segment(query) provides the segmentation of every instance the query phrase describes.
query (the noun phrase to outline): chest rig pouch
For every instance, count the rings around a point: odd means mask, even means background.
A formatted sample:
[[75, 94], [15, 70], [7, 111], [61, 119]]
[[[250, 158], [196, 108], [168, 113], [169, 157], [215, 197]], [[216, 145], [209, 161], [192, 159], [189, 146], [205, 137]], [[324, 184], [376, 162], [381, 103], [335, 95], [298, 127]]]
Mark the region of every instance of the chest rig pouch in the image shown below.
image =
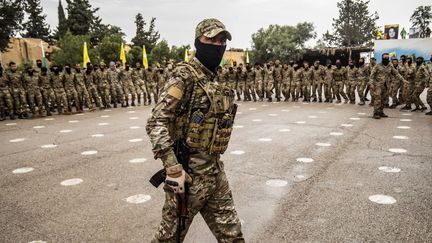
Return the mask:
[[190, 101], [188, 118], [189, 122], [185, 118], [178, 120], [179, 123], [186, 120], [186, 124], [177, 124], [186, 127], [186, 142], [192, 152], [204, 152], [213, 155], [222, 154], [226, 151], [232, 132], [235, 115], [237, 110], [237, 106], [234, 102], [234, 92], [229, 88], [217, 82], [211, 82], [207, 80], [205, 75], [198, 73], [198, 78], [195, 82]]

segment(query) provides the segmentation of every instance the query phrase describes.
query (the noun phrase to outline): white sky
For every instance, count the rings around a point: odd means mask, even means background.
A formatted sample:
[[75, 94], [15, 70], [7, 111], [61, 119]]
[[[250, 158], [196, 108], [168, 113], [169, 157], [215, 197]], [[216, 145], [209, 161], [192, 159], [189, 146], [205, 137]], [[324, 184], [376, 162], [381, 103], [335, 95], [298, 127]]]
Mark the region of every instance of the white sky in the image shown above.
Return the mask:
[[[137, 13], [142, 13], [146, 21], [150, 21], [151, 17], [156, 17], [156, 27], [159, 31], [162, 39], [167, 40], [170, 45], [178, 45], [189, 44], [193, 46], [194, 33], [195, 27], [200, 20], [211, 17], [220, 19], [227, 27], [234, 39], [228, 43], [228, 48], [251, 48], [251, 35], [262, 27], [266, 27], [271, 24], [290, 25], [306, 21], [314, 23], [317, 33], [317, 39], [322, 37], [323, 33], [332, 28], [332, 18], [338, 18], [337, 0], [284, 0], [218, 0], [104, 0], [89, 0], [93, 7], [100, 7], [98, 13], [106, 24], [112, 24], [121, 27], [126, 36], [127, 42], [135, 35], [135, 27], [134, 18]], [[408, 31], [410, 26], [409, 19], [415, 8], [421, 5], [432, 5], [432, 0], [371, 0], [369, 5], [371, 13], [377, 11], [379, 15], [378, 25], [382, 27], [386, 24], [400, 24], [400, 30], [404, 27]], [[57, 9], [59, 0], [41, 0], [49, 24], [52, 30], [56, 28], [58, 22]], [[313, 40], [307, 43], [312, 47], [317, 40]], [[62, 0], [63, 7], [66, 8], [66, 1]]]

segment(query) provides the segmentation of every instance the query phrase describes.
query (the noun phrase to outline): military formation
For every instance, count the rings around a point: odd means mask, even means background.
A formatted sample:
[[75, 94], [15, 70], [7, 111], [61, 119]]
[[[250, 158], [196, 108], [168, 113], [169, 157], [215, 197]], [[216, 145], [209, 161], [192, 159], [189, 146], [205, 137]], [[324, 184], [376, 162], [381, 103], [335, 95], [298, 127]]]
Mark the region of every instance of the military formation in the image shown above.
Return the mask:
[[165, 83], [171, 75], [173, 67], [169, 62], [165, 67], [143, 69], [139, 62], [132, 69], [127, 62], [123, 68], [120, 62], [110, 62], [108, 67], [102, 62], [97, 65], [88, 63], [84, 69], [78, 64], [72, 66], [68, 63], [62, 67], [58, 65], [52, 65], [49, 69], [43, 65], [42, 60], [37, 60], [36, 67], [26, 66], [23, 71], [18, 71], [16, 63], [10, 62], [6, 71], [0, 65], [0, 120], [5, 120], [8, 116], [10, 120], [32, 118], [43, 116], [50, 116], [55, 113], [66, 115], [83, 112], [85, 107], [94, 112], [97, 108], [103, 109], [141, 105], [149, 105], [153, 102], [157, 102], [159, 94]]
[[[356, 63], [350, 59], [347, 66], [343, 66], [341, 60], [337, 59], [334, 64], [329, 60], [322, 66], [318, 60], [314, 62], [312, 66], [306, 61], [301, 65], [293, 61], [283, 64], [278, 59], [274, 62], [270, 61], [263, 64], [257, 63], [253, 66], [248, 64], [245, 68], [242, 64], [238, 65], [234, 62], [231, 66], [226, 65], [218, 68], [215, 80], [235, 90], [238, 101], [269, 101], [286, 102], [290, 101], [297, 102], [301, 99], [303, 102], [346, 103], [354, 104], [365, 105], [368, 100], [368, 93], [372, 97], [369, 105], [374, 107], [373, 117], [378, 119], [385, 116], [381, 108], [396, 108], [404, 104], [401, 110], [423, 111], [428, 110], [420, 98], [420, 94], [428, 87], [427, 103], [432, 106], [432, 91], [430, 79], [431, 72], [424, 63], [424, 57], [419, 57], [414, 60], [409, 56], [402, 55], [400, 59], [392, 58], [390, 62], [388, 53], [383, 58], [383, 62], [378, 65], [375, 58], [371, 58], [370, 64], [366, 64], [363, 57]], [[432, 115], [430, 111], [426, 115]]]

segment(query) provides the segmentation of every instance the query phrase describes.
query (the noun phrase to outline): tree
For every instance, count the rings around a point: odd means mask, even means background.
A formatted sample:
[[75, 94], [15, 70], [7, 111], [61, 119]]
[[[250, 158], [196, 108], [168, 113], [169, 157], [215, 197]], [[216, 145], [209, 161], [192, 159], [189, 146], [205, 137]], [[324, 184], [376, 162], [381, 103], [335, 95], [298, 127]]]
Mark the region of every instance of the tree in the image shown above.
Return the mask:
[[[51, 54], [50, 59], [53, 63], [61, 65], [69, 64], [74, 65], [78, 63], [82, 64], [83, 58], [83, 43], [85, 42], [89, 43], [90, 39], [90, 35], [74, 35], [70, 32], [68, 32], [59, 40], [58, 45], [59, 49], [55, 51]], [[92, 63], [96, 63], [100, 61], [99, 53], [98, 49], [92, 48], [88, 48], [89, 56]]]
[[103, 39], [99, 44], [96, 49], [97, 49], [100, 55], [100, 59], [107, 63], [111, 61], [115, 61], [119, 60], [120, 47], [122, 42], [124, 42], [121, 35], [120, 34], [116, 34], [114, 35], [108, 36]]
[[88, 34], [97, 17], [95, 14], [100, 8], [92, 8], [92, 7], [88, 0], [66, 0], [68, 5], [66, 9], [67, 9], [68, 15], [67, 24], [72, 34], [77, 35], [84, 35]]
[[146, 24], [141, 13], [138, 13], [135, 18], [136, 29], [136, 33], [135, 37], [131, 40], [134, 45], [137, 46], [141, 46], [139, 47], [145, 46], [147, 51], [150, 52], [155, 46], [160, 37], [160, 36], [159, 32], [155, 30], [155, 22], [156, 18], [152, 18], [150, 22], [150, 24], [148, 30], [145, 29]]
[[290, 59], [300, 59], [303, 53], [303, 49], [306, 42], [310, 39], [315, 37], [316, 35], [313, 24], [306, 22], [299, 23], [295, 26], [290, 26], [286, 25], [282, 26], [278, 25], [271, 25], [265, 29], [262, 28], [252, 35], [252, 47], [251, 56], [254, 62], [264, 62], [276, 58], [280, 58], [285, 60]]
[[430, 37], [430, 33], [431, 31], [429, 27], [432, 19], [432, 13], [431, 6], [420, 6], [416, 8], [414, 12], [410, 18], [410, 22], [412, 22], [412, 27], [414, 28], [418, 28], [419, 30], [419, 34], [420, 38], [424, 38], [428, 36], [428, 33]]
[[143, 61], [142, 58], [143, 54], [142, 51], [142, 47], [138, 46], [133, 46], [131, 50], [127, 53], [127, 60], [130, 61], [131, 64], [136, 65], [134, 64], [138, 62], [142, 65]]
[[170, 53], [170, 58], [174, 60], [175, 62], [179, 62], [184, 61], [185, 51], [185, 50], [190, 49], [190, 45], [183, 45], [179, 47], [173, 45], [171, 48]]
[[335, 44], [339, 46], [355, 46], [362, 45], [374, 38], [374, 34], [377, 28], [376, 23], [379, 18], [377, 12], [370, 14], [368, 7], [369, 1], [357, 0], [343, 0], [336, 5], [339, 9], [339, 16], [337, 19], [333, 18], [333, 25], [334, 32], [330, 33], [328, 30], [323, 36], [323, 40], [327, 42], [331, 45]]
[[54, 34], [54, 38], [59, 39], [68, 31], [68, 26], [67, 19], [65, 15], [61, 0], [59, 0], [58, 9], [58, 25], [56, 30]]
[[28, 18], [27, 22], [23, 23], [22, 27], [25, 32], [23, 33], [23, 37], [32, 38], [37, 38], [42, 39], [48, 41], [50, 33], [50, 29], [48, 24], [46, 22], [46, 16], [43, 11], [40, 0], [26, 0], [24, 11], [28, 14]]
[[23, 19], [24, 15], [23, 8], [22, 4], [20, 0], [0, 0], [0, 52], [5, 52], [8, 47], [10, 39], [16, 32], [20, 30], [21, 26], [20, 25]]
[[151, 51], [150, 53], [149, 60], [152, 63], [160, 63], [158, 64], [164, 63], [170, 59], [170, 49], [166, 40], [163, 40], [156, 44], [156, 45]]

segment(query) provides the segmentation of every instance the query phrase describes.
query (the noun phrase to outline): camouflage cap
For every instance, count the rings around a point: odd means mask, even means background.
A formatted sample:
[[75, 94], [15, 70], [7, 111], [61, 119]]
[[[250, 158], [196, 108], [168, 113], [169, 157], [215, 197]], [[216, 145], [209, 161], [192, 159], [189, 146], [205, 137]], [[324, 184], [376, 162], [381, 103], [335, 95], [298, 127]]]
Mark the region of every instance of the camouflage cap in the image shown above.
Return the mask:
[[102, 60], [99, 65], [101, 66], [105, 66], [106, 65]]
[[228, 30], [227, 31], [224, 24], [218, 20], [213, 18], [209, 18], [211, 19], [205, 19], [203, 20], [197, 25], [196, 30], [195, 39], [203, 35], [204, 36], [208, 38], [212, 38], [225, 31], [227, 39], [230, 40], [233, 38]]

